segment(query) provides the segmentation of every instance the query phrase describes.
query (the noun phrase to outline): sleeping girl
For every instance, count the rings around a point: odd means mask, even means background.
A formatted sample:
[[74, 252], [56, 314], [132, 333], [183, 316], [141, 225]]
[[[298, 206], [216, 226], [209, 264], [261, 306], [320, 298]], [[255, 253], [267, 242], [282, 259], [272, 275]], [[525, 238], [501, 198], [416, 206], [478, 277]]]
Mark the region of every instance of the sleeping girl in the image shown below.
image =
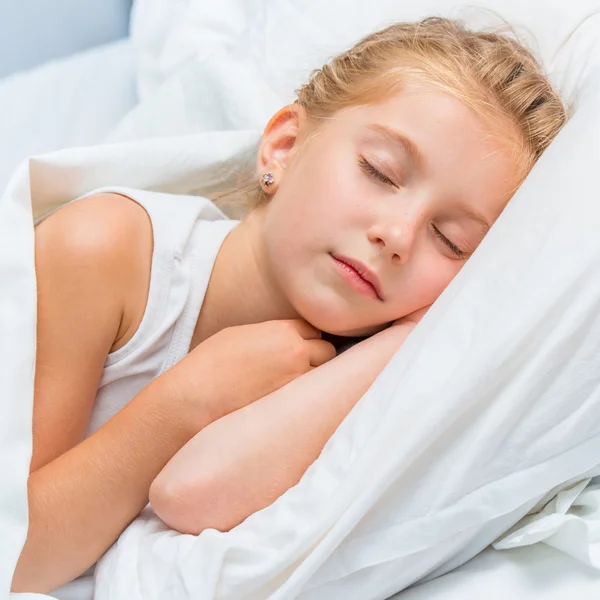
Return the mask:
[[[566, 109], [532, 55], [510, 36], [470, 31], [456, 21], [434, 18], [415, 23], [393, 25], [366, 38], [313, 73], [293, 104], [279, 110], [267, 124], [256, 155], [256, 191], [248, 195], [248, 212], [240, 222], [224, 218], [207, 199], [114, 187], [100, 189], [62, 207], [37, 226], [38, 340], [33, 423], [33, 451], [29, 481], [30, 530], [13, 579], [13, 591], [47, 592], [73, 579], [94, 564], [149, 501], [163, 522], [181, 532], [196, 534], [207, 528], [229, 530], [294, 486], [421, 317], [468, 260], [543, 151], [566, 122]], [[324, 335], [367, 338], [340, 355]]]

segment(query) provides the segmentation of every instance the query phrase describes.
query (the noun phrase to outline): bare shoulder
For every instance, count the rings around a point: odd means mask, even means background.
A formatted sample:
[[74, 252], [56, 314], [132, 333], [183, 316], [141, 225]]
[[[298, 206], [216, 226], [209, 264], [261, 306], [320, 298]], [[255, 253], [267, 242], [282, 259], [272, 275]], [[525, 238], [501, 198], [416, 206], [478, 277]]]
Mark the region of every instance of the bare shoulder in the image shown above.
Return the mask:
[[128, 198], [114, 194], [97, 194], [64, 206], [40, 223], [35, 230], [35, 256], [38, 305], [36, 364], [33, 427], [33, 450], [31, 470], [36, 470], [70, 449], [82, 439], [89, 419], [108, 354], [124, 344], [136, 329], [145, 309], [151, 268], [152, 232], [150, 219], [142, 207]]
[[111, 352], [125, 344], [136, 330], [145, 309], [150, 278], [153, 241], [151, 221], [144, 208], [131, 199], [116, 193], [99, 193], [66, 205], [48, 217], [36, 227], [36, 270], [45, 272], [48, 278], [74, 288], [73, 298], [79, 297], [83, 286], [87, 287], [88, 295], [97, 293], [98, 301], [106, 302], [109, 298], [119, 305], [120, 321]]
[[106, 259], [119, 257], [120, 252], [139, 239], [152, 240], [150, 220], [146, 212], [139, 204], [124, 196], [112, 193], [100, 193], [66, 205], [49, 216], [36, 227], [36, 244], [46, 246], [48, 251], [67, 252], [77, 251], [71, 257], [84, 259], [88, 253]]

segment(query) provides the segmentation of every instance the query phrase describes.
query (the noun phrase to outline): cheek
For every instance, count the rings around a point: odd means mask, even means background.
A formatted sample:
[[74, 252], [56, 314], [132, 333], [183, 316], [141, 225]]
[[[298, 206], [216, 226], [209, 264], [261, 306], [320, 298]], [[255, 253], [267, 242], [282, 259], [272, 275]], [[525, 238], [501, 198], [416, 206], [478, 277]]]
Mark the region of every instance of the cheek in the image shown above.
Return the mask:
[[[331, 151], [323, 153], [318, 160], [308, 160], [297, 173], [292, 184], [294, 188], [294, 195], [304, 204], [306, 213], [312, 217], [317, 226], [322, 219], [326, 222], [339, 220], [352, 212], [360, 195], [356, 178], [356, 173], [351, 170], [351, 158], [332, 155]], [[297, 190], [302, 190], [300, 195]]]
[[303, 157], [286, 175], [279, 191], [272, 201], [274, 206], [269, 207], [270, 219], [279, 232], [280, 238], [295, 238], [300, 236], [308, 242], [330, 243], [335, 232], [353, 227], [358, 215], [365, 213], [360, 201], [363, 195], [357, 173], [351, 167], [352, 158], [336, 156], [331, 151], [322, 153], [316, 158], [314, 153]]
[[405, 289], [415, 290], [411, 295], [411, 305], [415, 307], [413, 310], [426, 306], [434, 302], [441, 294], [464, 265], [463, 261], [450, 260], [440, 255], [434, 255], [426, 258], [414, 264], [410, 281], [405, 282]]

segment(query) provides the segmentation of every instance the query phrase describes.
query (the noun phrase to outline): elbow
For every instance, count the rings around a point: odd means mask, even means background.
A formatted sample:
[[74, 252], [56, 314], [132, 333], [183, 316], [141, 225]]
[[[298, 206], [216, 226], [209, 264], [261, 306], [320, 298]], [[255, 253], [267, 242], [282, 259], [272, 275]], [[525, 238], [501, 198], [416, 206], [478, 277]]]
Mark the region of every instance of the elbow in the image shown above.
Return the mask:
[[[181, 533], [198, 535], [202, 529], [194, 526], [194, 518], [193, 503], [191, 499], [192, 490], [183, 482], [176, 481], [160, 475], [153, 482], [149, 491], [149, 499], [151, 507], [159, 518], [169, 527]], [[197, 484], [193, 492], [197, 499], [199, 490]]]
[[170, 528], [184, 534], [198, 535], [206, 529], [215, 529], [223, 532], [228, 531], [240, 522], [235, 520], [227, 510], [226, 498], [214, 477], [207, 476], [197, 477], [192, 481], [178, 481], [159, 474], [150, 487], [149, 496], [150, 505], [158, 517]]

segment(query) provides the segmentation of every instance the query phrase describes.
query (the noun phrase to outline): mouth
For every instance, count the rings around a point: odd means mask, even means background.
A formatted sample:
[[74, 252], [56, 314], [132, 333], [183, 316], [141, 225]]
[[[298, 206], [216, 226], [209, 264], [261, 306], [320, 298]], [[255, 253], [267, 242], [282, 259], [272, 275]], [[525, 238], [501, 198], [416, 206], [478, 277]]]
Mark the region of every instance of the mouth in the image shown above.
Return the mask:
[[360, 261], [341, 255], [330, 253], [334, 261], [340, 269], [345, 277], [354, 288], [360, 292], [371, 296], [383, 302], [382, 290], [380, 281], [376, 274]]

